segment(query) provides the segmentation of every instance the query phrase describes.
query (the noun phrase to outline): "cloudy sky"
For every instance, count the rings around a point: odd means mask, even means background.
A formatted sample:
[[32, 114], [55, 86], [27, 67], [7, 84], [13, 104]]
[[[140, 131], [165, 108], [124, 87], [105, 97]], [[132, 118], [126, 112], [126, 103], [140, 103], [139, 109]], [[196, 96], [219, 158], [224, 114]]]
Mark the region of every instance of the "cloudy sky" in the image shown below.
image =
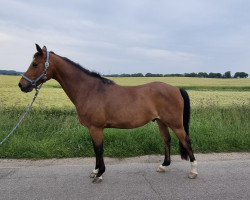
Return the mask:
[[121, 0], [27, 0], [0, 0], [0, 69], [10, 69], [20, 71], [25, 71], [30, 63], [35, 50], [35, 42], [41, 46], [46, 45], [48, 49], [68, 58], [91, 70], [97, 71], [103, 74], [148, 72], [157, 73], [214, 72], [224, 73], [226, 71], [234, 72], [239, 71], [250, 73], [250, 0]]

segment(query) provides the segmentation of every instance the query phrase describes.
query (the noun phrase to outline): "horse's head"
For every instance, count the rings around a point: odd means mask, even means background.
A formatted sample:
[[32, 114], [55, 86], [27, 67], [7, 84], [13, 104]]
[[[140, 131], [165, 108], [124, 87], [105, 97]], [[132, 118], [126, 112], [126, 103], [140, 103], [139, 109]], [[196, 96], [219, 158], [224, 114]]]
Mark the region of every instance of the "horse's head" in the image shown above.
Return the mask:
[[36, 44], [36, 47], [37, 51], [34, 55], [33, 59], [28, 69], [20, 80], [19, 84], [18, 85], [23, 92], [30, 92], [39, 85], [49, 79], [50, 79], [48, 71], [49, 61], [49, 52], [47, 52], [47, 48], [45, 46], [41, 49], [39, 45]]

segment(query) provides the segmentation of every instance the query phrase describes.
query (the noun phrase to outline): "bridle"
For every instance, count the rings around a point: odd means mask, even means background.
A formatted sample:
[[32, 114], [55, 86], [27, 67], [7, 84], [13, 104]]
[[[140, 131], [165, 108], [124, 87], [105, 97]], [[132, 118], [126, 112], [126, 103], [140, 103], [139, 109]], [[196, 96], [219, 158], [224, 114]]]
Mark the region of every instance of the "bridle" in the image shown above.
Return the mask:
[[35, 79], [33, 80], [29, 78], [23, 74], [22, 73], [22, 77], [31, 83], [31, 85], [35, 88], [36, 92], [38, 89], [36, 85], [36, 84], [39, 80], [43, 78], [43, 83], [47, 81], [47, 77], [46, 76], [49, 65], [49, 51], [46, 51], [46, 58], [44, 70], [42, 74]]

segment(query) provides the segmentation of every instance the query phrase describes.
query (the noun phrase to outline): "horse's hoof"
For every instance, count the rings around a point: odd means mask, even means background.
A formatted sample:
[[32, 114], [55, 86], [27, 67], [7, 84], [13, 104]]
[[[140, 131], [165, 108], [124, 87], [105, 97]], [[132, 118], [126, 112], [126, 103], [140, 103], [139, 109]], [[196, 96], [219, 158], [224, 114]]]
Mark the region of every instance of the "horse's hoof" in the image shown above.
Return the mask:
[[90, 178], [95, 178], [97, 174], [98, 173], [93, 173], [93, 171], [90, 175]]
[[198, 176], [196, 175], [198, 174], [190, 172], [188, 176], [188, 178], [193, 179], [194, 179]]
[[92, 182], [93, 183], [97, 184], [102, 182], [102, 177], [95, 177]]
[[157, 172], [164, 173], [166, 171], [166, 167], [162, 165], [160, 165], [157, 170]]

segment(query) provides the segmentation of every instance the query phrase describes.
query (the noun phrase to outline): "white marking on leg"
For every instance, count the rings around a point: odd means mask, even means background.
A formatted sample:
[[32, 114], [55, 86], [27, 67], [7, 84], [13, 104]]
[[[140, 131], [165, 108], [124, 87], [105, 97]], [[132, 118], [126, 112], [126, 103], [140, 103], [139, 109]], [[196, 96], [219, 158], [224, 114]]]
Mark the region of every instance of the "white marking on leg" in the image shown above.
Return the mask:
[[99, 169], [94, 169], [92, 172], [92, 173], [97, 174], [99, 171]]
[[197, 164], [198, 165], [196, 160], [192, 162], [191, 163], [191, 173], [198, 174], [197, 168]]
[[157, 172], [165, 172], [166, 170], [166, 166], [160, 165], [157, 170]]
[[95, 178], [99, 171], [99, 169], [94, 169], [90, 175], [90, 178]]

